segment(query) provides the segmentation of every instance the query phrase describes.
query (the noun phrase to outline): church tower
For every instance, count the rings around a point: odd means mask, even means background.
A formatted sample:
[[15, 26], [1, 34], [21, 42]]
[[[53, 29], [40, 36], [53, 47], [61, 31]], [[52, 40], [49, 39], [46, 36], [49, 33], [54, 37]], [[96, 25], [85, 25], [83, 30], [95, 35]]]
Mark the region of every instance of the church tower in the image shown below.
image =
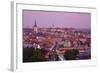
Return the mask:
[[37, 33], [38, 31], [36, 20], [35, 20], [33, 28], [33, 32]]

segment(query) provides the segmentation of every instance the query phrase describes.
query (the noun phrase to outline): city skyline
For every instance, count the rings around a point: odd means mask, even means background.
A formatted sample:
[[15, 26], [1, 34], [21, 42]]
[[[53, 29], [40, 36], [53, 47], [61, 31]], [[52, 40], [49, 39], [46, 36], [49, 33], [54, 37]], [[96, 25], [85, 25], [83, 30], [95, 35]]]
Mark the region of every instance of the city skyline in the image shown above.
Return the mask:
[[87, 29], [90, 29], [91, 27], [91, 14], [90, 13], [86, 13], [72, 12], [65, 12], [57, 11], [59, 12], [55, 11], [57, 12], [53, 11], [43, 11], [29, 10], [23, 10], [23, 17], [22, 15], [23, 19], [23, 28], [32, 28], [35, 24], [36, 21], [37, 27], [42, 28], [52, 28], [53, 27], [58, 28], [56, 27], [65, 28], [76, 28], [85, 29], [83, 28]]

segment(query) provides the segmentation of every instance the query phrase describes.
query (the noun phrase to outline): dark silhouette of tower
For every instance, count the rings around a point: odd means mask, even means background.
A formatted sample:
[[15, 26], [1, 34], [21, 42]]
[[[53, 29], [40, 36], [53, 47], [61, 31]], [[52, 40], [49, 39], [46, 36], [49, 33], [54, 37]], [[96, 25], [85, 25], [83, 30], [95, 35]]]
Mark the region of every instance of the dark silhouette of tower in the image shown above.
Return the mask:
[[37, 33], [38, 31], [36, 20], [35, 20], [33, 28], [33, 32]]

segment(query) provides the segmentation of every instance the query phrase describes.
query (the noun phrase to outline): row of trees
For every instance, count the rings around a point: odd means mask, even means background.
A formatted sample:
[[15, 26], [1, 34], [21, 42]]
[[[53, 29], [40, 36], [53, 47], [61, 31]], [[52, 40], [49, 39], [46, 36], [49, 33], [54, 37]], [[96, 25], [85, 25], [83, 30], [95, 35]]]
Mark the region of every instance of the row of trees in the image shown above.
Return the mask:
[[[48, 57], [47, 59], [46, 56], [49, 51], [44, 49], [45, 48], [41, 49], [28, 48], [24, 48], [23, 51], [23, 62], [38, 62], [45, 61], [49, 61]], [[63, 55], [66, 61], [67, 60], [75, 60], [76, 59], [78, 54], [79, 54], [79, 51], [76, 49], [71, 49], [73, 50], [69, 50], [65, 51], [64, 55]], [[52, 55], [56, 55], [56, 59], [57, 58], [57, 54], [54, 54], [57, 52], [53, 52], [55, 53]], [[56, 60], [55, 58], [55, 62], [56, 61], [59, 59]]]

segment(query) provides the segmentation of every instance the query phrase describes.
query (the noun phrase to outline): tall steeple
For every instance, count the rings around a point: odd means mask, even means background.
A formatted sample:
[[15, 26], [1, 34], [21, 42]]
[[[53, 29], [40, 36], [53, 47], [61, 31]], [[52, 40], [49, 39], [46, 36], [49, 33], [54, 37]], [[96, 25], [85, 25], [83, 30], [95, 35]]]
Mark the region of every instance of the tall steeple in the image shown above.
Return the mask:
[[35, 19], [34, 26], [35, 27], [37, 27], [37, 24]]
[[36, 20], [35, 18], [33, 29], [33, 30], [36, 34], [38, 30], [37, 29], [37, 25]]

